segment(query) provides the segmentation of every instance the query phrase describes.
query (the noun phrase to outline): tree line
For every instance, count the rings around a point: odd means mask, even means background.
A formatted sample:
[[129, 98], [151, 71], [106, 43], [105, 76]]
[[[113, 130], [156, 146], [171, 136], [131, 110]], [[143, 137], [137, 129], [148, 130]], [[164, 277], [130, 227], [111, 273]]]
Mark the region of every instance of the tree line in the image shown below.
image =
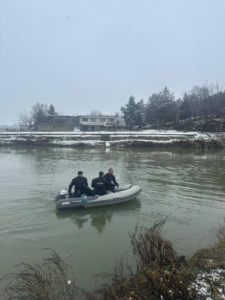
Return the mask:
[[[202, 120], [206, 122], [216, 118], [225, 117], [225, 84], [215, 83], [217, 84], [207, 84], [200, 86], [195, 86], [189, 91], [185, 92], [181, 98], [176, 99], [174, 93], [170, 91], [168, 87], [165, 87], [157, 93], [153, 93], [145, 103], [142, 98], [140, 101], [135, 101], [135, 98], [131, 95], [126, 105], [120, 108], [126, 124], [131, 130], [135, 126], [142, 127], [149, 124], [152, 128], [159, 128], [169, 124], [177, 124]], [[30, 112], [24, 111], [20, 114], [19, 118], [22, 123], [26, 125], [37, 127], [37, 124], [42, 122], [43, 117], [50, 115], [58, 115], [53, 104], [49, 105], [39, 102], [33, 105]], [[91, 115], [97, 116], [101, 116], [103, 115], [101, 111], [96, 110], [91, 112]], [[116, 113], [116, 117], [120, 117], [120, 113]]]
[[121, 108], [126, 124], [131, 129], [136, 126], [150, 125], [155, 128], [159, 128], [169, 123], [178, 124], [181, 122], [190, 122], [203, 119], [206, 122], [215, 118], [225, 117], [225, 85], [217, 83], [215, 84], [206, 84], [202, 86], [195, 86], [189, 91], [184, 93], [181, 98], [176, 99], [174, 93], [170, 91], [168, 87], [165, 87], [157, 93], [151, 95], [146, 103], [142, 100], [136, 102], [133, 96], [130, 97], [127, 104]]
[[47, 104], [37, 102], [36, 104], [31, 107], [31, 111], [29, 112], [28, 112], [25, 110], [19, 114], [19, 119], [23, 124], [31, 126], [33, 125], [35, 126], [42, 121], [43, 117], [49, 115], [58, 115], [52, 103], [49, 107]]

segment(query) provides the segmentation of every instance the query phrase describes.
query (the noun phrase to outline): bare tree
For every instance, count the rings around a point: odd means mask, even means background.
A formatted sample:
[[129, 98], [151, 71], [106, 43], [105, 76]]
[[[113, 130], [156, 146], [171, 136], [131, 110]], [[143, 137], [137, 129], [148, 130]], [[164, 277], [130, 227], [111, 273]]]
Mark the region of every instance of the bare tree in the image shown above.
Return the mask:
[[103, 116], [103, 113], [100, 111], [96, 110], [92, 110], [90, 113], [90, 115], [97, 116]]
[[210, 96], [217, 94], [219, 94], [221, 92], [225, 92], [225, 80], [223, 79], [219, 80], [218, 82], [218, 80], [213, 83], [210, 83], [207, 81], [204, 86], [206, 86], [208, 89], [210, 93]]
[[23, 124], [27, 125], [31, 125], [32, 121], [32, 118], [30, 113], [25, 110], [19, 114], [19, 122], [20, 120]]

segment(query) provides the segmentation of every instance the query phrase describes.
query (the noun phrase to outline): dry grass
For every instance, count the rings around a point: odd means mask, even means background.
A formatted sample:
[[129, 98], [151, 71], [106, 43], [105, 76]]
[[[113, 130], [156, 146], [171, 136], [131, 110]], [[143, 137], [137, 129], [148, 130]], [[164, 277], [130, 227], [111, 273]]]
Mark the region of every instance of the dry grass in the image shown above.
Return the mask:
[[216, 244], [211, 246], [212, 247], [205, 248], [198, 250], [190, 260], [190, 265], [198, 271], [200, 270], [205, 271], [209, 271], [214, 268], [220, 268], [225, 269], [225, 222], [221, 225], [220, 223], [218, 228], [216, 231], [216, 235], [218, 240]]
[[43, 259], [43, 263], [41, 265], [37, 264], [29, 264], [23, 263], [17, 266], [23, 269], [17, 273], [11, 273], [3, 277], [0, 281], [6, 283], [6, 286], [2, 292], [2, 296], [8, 297], [4, 299], [14, 300], [12, 299], [21, 300], [54, 300], [58, 299], [69, 300], [79, 299], [83, 295], [89, 296], [89, 294], [85, 292], [77, 286], [75, 282], [75, 278], [72, 270], [51, 248], [50, 250], [54, 252], [52, 253], [51, 257]]
[[166, 220], [154, 224], [152, 228], [137, 227], [134, 233], [130, 234], [131, 245], [133, 249], [133, 253], [136, 259], [136, 270], [133, 271], [124, 258], [119, 261], [114, 274], [101, 274], [100, 276], [111, 280], [110, 284], [103, 284], [96, 292], [97, 298], [106, 300], [111, 299], [168, 299], [194, 299], [196, 295], [195, 289], [190, 290], [189, 287], [193, 277], [190, 272], [184, 257], [179, 257], [173, 247], [171, 242], [164, 238], [163, 226]]

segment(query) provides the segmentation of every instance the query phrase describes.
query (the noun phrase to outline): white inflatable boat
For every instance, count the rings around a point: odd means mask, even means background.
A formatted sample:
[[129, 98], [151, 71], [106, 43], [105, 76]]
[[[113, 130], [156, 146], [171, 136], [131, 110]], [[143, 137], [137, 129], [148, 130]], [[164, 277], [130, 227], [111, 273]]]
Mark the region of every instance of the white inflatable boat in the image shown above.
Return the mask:
[[138, 196], [141, 192], [141, 187], [140, 187], [136, 185], [128, 185], [115, 189], [115, 193], [109, 191], [106, 195], [101, 196], [95, 195], [97, 196], [85, 196], [85, 195], [80, 198], [70, 198], [67, 190], [63, 190], [59, 192], [55, 199], [57, 201], [56, 204], [56, 208], [61, 211], [62, 210], [69, 210], [74, 209], [94, 207], [97, 206], [112, 205], [126, 202]]

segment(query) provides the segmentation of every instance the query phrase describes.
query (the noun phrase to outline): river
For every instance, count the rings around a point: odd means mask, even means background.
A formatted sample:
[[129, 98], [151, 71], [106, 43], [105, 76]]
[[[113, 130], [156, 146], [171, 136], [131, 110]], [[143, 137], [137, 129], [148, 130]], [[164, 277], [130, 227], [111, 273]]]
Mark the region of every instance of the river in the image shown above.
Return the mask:
[[[49, 256], [51, 252], [39, 250], [45, 248], [52, 248], [72, 266], [78, 279], [78, 284], [88, 289], [92, 289], [95, 283], [91, 275], [102, 272], [110, 272], [115, 264], [115, 259], [127, 252], [131, 253], [128, 232], [134, 231], [136, 224], [150, 226], [157, 220], [164, 218], [169, 215], [165, 228], [169, 239], [176, 240], [175, 247], [179, 253], [190, 255], [200, 247], [208, 246], [216, 240], [215, 230], [223, 220], [225, 213], [225, 153], [221, 151], [214, 152], [160, 151], [139, 149], [133, 150], [99, 150], [63, 148], [2, 148], [0, 150], [0, 163], [1, 167], [0, 180], [0, 213], [0, 238], [1, 242], [0, 253], [1, 263], [0, 276], [13, 271], [14, 266], [22, 262], [30, 262], [40, 263], [42, 258]], [[135, 183], [143, 187], [142, 193], [137, 198], [126, 203], [110, 207], [96, 208], [70, 212], [56, 212], [54, 198], [59, 189], [67, 188], [72, 178], [76, 176], [78, 170], [82, 170], [90, 183], [92, 178], [97, 176], [100, 170], [106, 171], [109, 167], [113, 167], [118, 182], [122, 185], [126, 183]]]

